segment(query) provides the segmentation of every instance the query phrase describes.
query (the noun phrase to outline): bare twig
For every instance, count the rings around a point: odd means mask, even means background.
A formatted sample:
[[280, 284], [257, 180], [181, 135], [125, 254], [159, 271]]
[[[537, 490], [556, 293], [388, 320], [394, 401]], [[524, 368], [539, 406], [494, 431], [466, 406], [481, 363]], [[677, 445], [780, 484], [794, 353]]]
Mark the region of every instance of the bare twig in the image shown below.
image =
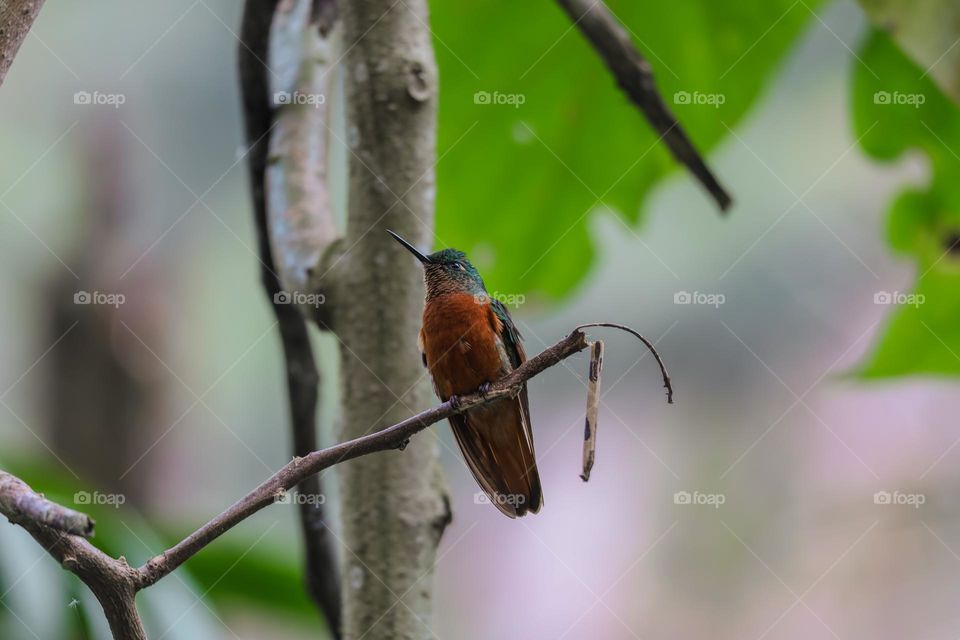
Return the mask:
[[675, 158], [686, 166], [713, 197], [722, 211], [726, 211], [732, 203], [731, 197], [719, 183], [664, 101], [655, 84], [651, 67], [633, 43], [626, 30], [611, 13], [602, 0], [556, 0], [597, 51], [623, 90], [643, 113], [651, 125], [669, 147]]
[[597, 322], [583, 324], [576, 327], [575, 331], [590, 327], [602, 327], [615, 328], [629, 333], [641, 340], [654, 356], [660, 368], [664, 384], [664, 387], [667, 391], [667, 402], [673, 404], [673, 390], [670, 377], [662, 360], [659, 354], [652, 343], [642, 335], [633, 329], [625, 325], [614, 323]]
[[19, 479], [0, 470], [0, 510], [12, 523], [20, 525], [66, 569], [79, 577], [91, 590], [100, 602], [114, 638], [125, 640], [146, 640], [146, 634], [135, 605], [135, 596], [138, 573], [122, 559], [114, 559], [93, 546], [81, 536], [92, 535], [93, 522], [89, 517], [48, 501]]
[[382, 430], [295, 459], [225, 511], [170, 549], [147, 562], [140, 570], [140, 588], [150, 585], [171, 572], [211, 542], [240, 522], [272, 503], [304, 479], [328, 467], [375, 452], [403, 448], [412, 436], [433, 424], [470, 408], [509, 396], [515, 396], [526, 381], [552, 366], [587, 347], [585, 335], [580, 331], [575, 331], [556, 344], [532, 358], [492, 386], [486, 394], [475, 393], [450, 400]]
[[44, 3], [44, 0], [2, 0], [0, 4], [0, 84], [2, 84], [12, 64], [14, 59]]
[[[301, 131], [309, 125], [298, 126], [299, 120], [290, 114], [283, 116], [283, 122], [276, 122], [269, 69], [262, 63], [269, 58], [271, 32], [278, 6], [277, 0], [264, 2], [246, 2], [243, 14], [238, 62], [249, 152], [249, 168], [263, 284], [278, 323], [286, 367], [294, 456], [304, 456], [318, 448], [316, 413], [320, 378], [313, 354], [306, 320], [292, 300], [284, 298], [280, 274], [285, 272], [275, 259], [273, 251], [275, 244], [292, 247], [290, 256], [280, 258], [290, 261], [287, 282], [302, 283], [304, 279], [298, 240], [271, 242], [271, 227], [280, 228], [287, 215], [297, 218], [309, 232], [317, 211], [305, 211], [304, 206], [288, 206], [287, 198], [281, 198], [270, 211], [267, 205], [266, 175], [272, 130], [276, 125], [283, 140], [296, 144], [292, 131]], [[305, 549], [305, 579], [309, 593], [323, 613], [333, 635], [339, 638], [342, 612], [338, 566], [335, 547], [327, 528], [323, 500], [304, 500], [298, 504]], [[315, 0], [312, 15], [322, 22], [320, 29], [325, 35], [336, 12], [331, 0]], [[314, 475], [304, 478], [298, 489], [303, 495], [320, 495], [322, 491], [320, 477]], [[292, 41], [295, 74], [299, 73], [301, 37], [289, 33], [285, 36]], [[273, 190], [274, 198], [288, 192], [281, 178]], [[295, 166], [291, 171], [303, 178], [308, 168], [291, 160]], [[314, 157], [300, 147], [297, 159]], [[314, 188], [301, 191], [300, 196], [315, 192]]]
[[587, 405], [585, 423], [582, 469], [581, 479], [585, 482], [589, 481], [590, 475], [595, 459], [598, 413], [600, 398], [601, 377], [604, 347], [603, 342], [598, 340], [590, 343], [591, 358], [589, 367]]
[[56, 504], [36, 493], [24, 482], [6, 472], [0, 471], [0, 513], [13, 523], [18, 523], [25, 520], [41, 524], [56, 530], [84, 537], [93, 536], [95, 521], [87, 515]]

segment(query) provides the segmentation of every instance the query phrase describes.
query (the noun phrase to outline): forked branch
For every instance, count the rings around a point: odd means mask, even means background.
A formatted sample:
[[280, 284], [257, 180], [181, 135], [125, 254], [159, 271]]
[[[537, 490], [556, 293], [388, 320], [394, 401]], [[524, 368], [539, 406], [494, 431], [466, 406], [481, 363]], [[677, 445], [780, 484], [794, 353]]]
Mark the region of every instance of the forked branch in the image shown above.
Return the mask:
[[82, 537], [93, 534], [93, 521], [86, 516], [48, 501], [14, 476], [0, 471], [0, 512], [13, 523], [22, 526], [66, 569], [77, 575], [95, 594], [103, 607], [115, 639], [135, 639], [146, 638], [134, 601], [137, 592], [152, 585], [172, 572], [209, 544], [250, 516], [282, 498], [285, 494], [322, 470], [348, 460], [378, 452], [403, 449], [412, 437], [435, 423], [472, 408], [518, 394], [527, 381], [589, 346], [583, 327], [606, 326], [622, 329], [638, 337], [651, 349], [660, 365], [668, 397], [672, 399], [672, 386], [662, 361], [651, 343], [638, 333], [625, 326], [607, 323], [592, 323], [579, 327], [552, 346], [530, 359], [482, 393], [478, 392], [455, 398], [373, 433], [295, 458], [241, 499], [168, 550], [152, 558], [139, 568], [129, 567], [123, 558], [115, 559], [92, 545]]

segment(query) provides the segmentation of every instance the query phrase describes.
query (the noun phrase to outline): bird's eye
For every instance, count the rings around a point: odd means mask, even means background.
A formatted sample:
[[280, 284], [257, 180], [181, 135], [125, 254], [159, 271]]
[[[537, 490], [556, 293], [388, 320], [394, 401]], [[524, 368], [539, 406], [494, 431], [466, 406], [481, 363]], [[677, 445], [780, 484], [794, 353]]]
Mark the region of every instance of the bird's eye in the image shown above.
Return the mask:
[[454, 268], [461, 271], [465, 271], [465, 269], [464, 265], [460, 262], [456, 262], [452, 264]]

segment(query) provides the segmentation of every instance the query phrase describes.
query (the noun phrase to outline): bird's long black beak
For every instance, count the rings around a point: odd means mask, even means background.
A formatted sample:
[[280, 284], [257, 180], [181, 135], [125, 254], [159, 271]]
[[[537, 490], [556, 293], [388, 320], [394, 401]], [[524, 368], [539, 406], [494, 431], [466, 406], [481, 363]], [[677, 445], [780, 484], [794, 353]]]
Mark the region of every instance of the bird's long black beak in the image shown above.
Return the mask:
[[430, 260], [429, 257], [420, 252], [416, 247], [397, 234], [392, 231], [388, 230], [386, 231], [403, 246], [416, 256], [419, 261], [424, 264], [430, 264]]

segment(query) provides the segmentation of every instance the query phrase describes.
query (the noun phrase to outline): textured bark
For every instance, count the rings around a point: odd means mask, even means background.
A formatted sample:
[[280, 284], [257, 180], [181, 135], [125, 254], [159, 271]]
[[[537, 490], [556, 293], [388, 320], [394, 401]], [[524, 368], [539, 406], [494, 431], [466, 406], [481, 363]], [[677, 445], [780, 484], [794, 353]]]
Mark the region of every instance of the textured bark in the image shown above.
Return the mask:
[[73, 573], [90, 588], [101, 605], [115, 640], [146, 640], [146, 634], [135, 604], [135, 596], [140, 573], [127, 565], [125, 559], [112, 559], [78, 535], [66, 535], [63, 530], [88, 535], [93, 535], [93, 521], [84, 515], [48, 501], [19, 479], [0, 471], [0, 514], [27, 530], [36, 541], [67, 570]]
[[[437, 77], [429, 30], [426, 0], [354, 0], [343, 4], [347, 117], [347, 143], [350, 149], [346, 251], [336, 266], [337, 303], [332, 311], [341, 347], [343, 391], [343, 439], [359, 436], [424, 408], [432, 396], [416, 346], [423, 295], [422, 274], [385, 231], [389, 227], [415, 242], [432, 243]], [[345, 546], [343, 592], [345, 638], [431, 638], [432, 570], [440, 537], [451, 516], [435, 440], [419, 437], [401, 454], [354, 460], [340, 467], [343, 529]]]
[[334, 77], [331, 66], [335, 59], [331, 32], [336, 13], [335, 3], [330, 0], [319, 1], [317, 10], [331, 5], [330, 10], [320, 13], [325, 18], [320, 24], [312, 23], [312, 0], [280, 3], [271, 30], [268, 63], [271, 69], [269, 98], [273, 104], [273, 127], [269, 137], [269, 161], [267, 165], [265, 191], [270, 239], [277, 272], [284, 288], [289, 292], [310, 293], [310, 274], [321, 261], [324, 252], [337, 237], [327, 182], [330, 97]]
[[95, 524], [93, 520], [87, 515], [54, 503], [35, 493], [22, 481], [0, 469], [0, 513], [7, 517], [13, 524], [29, 521], [63, 532], [86, 537], [92, 536]]
[[[273, 143], [283, 149], [297, 143], [295, 134], [287, 131], [314, 131], [317, 123], [303, 123], [304, 117], [314, 115], [301, 109], [285, 114], [276, 114], [273, 103], [275, 90], [270, 81], [270, 72], [263, 63], [270, 55], [271, 26], [278, 11], [278, 29], [287, 39], [294, 79], [301, 77], [301, 38], [290, 36], [289, 31], [304, 30], [291, 15], [302, 3], [287, 0], [251, 1], [245, 3], [238, 60], [247, 137], [250, 148], [248, 157], [262, 281], [278, 323], [286, 368], [294, 456], [303, 456], [318, 448], [316, 415], [320, 378], [313, 354], [306, 319], [295, 305], [278, 298], [283, 289], [280, 273], [288, 266], [286, 282], [299, 280], [305, 251], [309, 253], [295, 231], [306, 231], [314, 242], [319, 238], [311, 232], [318, 226], [329, 227], [326, 222], [317, 222], [319, 216], [329, 216], [329, 212], [305, 201], [317, 188], [289, 188], [304, 198], [294, 198], [292, 207], [288, 198], [278, 196], [289, 193], [284, 182], [292, 177], [280, 167], [274, 191], [278, 201], [270, 210], [266, 197], [266, 174], [275, 116], [283, 118], [277, 125], [283, 144]], [[335, 637], [339, 634], [341, 612], [339, 574], [336, 552], [328, 530], [322, 500], [302, 501], [299, 508], [305, 551], [305, 579], [308, 591], [323, 613]], [[303, 159], [316, 157], [304, 152], [301, 144], [295, 156], [285, 161], [299, 179], [307, 178], [317, 163]], [[304, 495], [322, 495], [322, 485], [318, 475], [303, 479], [297, 490]], [[314, 14], [319, 21], [332, 20], [328, 2], [317, 2]], [[292, 258], [283, 257], [279, 267], [274, 255], [274, 245], [293, 251]], [[283, 232], [283, 220], [290, 220], [293, 231], [291, 236]], [[271, 228], [283, 239], [271, 241]], [[313, 74], [306, 73], [308, 83]]]
[[44, 3], [44, 0], [1, 0], [0, 5], [0, 84], [1, 86], [21, 45]]

